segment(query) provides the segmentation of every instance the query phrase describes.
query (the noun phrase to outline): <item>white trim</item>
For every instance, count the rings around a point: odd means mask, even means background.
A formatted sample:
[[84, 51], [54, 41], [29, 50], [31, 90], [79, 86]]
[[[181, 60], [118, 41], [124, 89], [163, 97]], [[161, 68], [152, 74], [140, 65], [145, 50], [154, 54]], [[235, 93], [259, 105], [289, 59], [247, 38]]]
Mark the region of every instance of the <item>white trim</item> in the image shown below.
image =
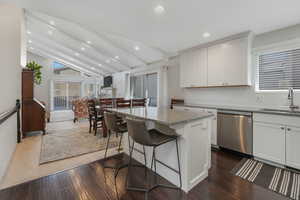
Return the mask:
[[260, 47], [254, 48], [252, 49], [252, 53], [253, 55], [258, 54], [274, 53], [274, 52], [290, 50], [300, 48], [300, 38], [296, 38], [298, 39], [293, 39], [281, 42], [275, 43], [269, 45], [265, 45]]

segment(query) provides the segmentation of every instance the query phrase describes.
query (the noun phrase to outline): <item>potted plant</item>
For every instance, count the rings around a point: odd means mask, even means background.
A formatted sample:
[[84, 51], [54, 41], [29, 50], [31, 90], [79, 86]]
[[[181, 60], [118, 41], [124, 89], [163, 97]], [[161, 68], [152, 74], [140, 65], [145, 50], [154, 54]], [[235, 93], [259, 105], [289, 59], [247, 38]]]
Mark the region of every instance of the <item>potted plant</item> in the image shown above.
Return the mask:
[[42, 77], [41, 68], [43, 67], [34, 61], [32, 61], [26, 64], [26, 68], [33, 71], [34, 73], [34, 80], [35, 84], [40, 85], [42, 81]]

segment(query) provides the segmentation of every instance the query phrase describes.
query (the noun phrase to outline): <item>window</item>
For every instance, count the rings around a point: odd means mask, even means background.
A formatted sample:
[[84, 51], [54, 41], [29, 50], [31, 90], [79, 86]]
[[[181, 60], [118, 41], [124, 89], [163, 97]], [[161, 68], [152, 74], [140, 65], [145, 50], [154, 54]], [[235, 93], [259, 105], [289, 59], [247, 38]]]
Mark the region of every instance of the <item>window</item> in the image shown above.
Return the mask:
[[148, 98], [149, 100], [149, 106], [157, 107], [157, 92], [158, 94], [157, 87], [157, 73], [152, 73], [150, 74], [143, 75], [137, 76], [132, 76], [130, 82], [131, 93], [133, 98]]
[[80, 72], [73, 69], [58, 62], [53, 62], [52, 66], [54, 74], [57, 75], [80, 75]]
[[257, 90], [262, 91], [286, 90], [291, 87], [295, 89], [300, 89], [300, 49], [294, 49], [292, 50], [284, 51], [272, 53], [268, 53], [259, 55], [258, 60], [257, 80], [256, 85]]
[[65, 82], [57, 81], [59, 82], [54, 82], [54, 94], [53, 99], [54, 107], [53, 105], [54, 110], [68, 110], [72, 109], [72, 101], [79, 98], [80, 97], [81, 87], [81, 83], [79, 82]]
[[85, 96], [91, 98], [95, 98], [96, 96], [96, 85], [94, 84], [90, 84], [86, 83], [84, 86], [84, 88]]

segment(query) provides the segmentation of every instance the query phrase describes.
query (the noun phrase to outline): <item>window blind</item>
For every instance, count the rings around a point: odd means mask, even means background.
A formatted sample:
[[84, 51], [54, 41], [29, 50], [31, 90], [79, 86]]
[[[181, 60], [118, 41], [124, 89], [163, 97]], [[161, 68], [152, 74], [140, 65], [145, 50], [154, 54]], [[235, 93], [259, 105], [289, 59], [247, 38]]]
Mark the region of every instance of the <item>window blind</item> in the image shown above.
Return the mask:
[[284, 51], [273, 53], [264, 54], [259, 56], [258, 73], [258, 86], [259, 90], [285, 90], [291, 87], [295, 89], [300, 89], [300, 49], [294, 49], [292, 50]]

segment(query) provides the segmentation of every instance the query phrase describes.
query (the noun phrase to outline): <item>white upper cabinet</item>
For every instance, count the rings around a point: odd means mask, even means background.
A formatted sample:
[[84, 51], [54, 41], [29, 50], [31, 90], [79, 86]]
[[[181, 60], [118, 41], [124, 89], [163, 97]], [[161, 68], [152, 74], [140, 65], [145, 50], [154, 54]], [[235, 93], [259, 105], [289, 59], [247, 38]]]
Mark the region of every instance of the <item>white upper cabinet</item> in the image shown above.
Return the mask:
[[250, 57], [250, 49], [251, 45], [250, 34], [248, 33], [230, 40], [222, 40], [222, 42], [213, 42], [213, 45], [207, 45], [207, 47], [199, 49], [193, 49], [183, 52], [180, 56], [180, 67], [181, 87], [206, 87], [229, 86], [245, 86], [250, 85], [250, 67], [249, 63]]
[[207, 86], [207, 49], [203, 48], [205, 49], [199, 49], [197, 50], [184, 52], [180, 57], [180, 83], [181, 87], [198, 87]]
[[209, 47], [208, 48], [208, 86], [229, 86], [248, 85], [249, 80], [248, 79], [248, 68], [249, 70], [248, 61], [248, 57], [249, 52], [248, 47], [248, 38], [241, 38], [224, 43]]

